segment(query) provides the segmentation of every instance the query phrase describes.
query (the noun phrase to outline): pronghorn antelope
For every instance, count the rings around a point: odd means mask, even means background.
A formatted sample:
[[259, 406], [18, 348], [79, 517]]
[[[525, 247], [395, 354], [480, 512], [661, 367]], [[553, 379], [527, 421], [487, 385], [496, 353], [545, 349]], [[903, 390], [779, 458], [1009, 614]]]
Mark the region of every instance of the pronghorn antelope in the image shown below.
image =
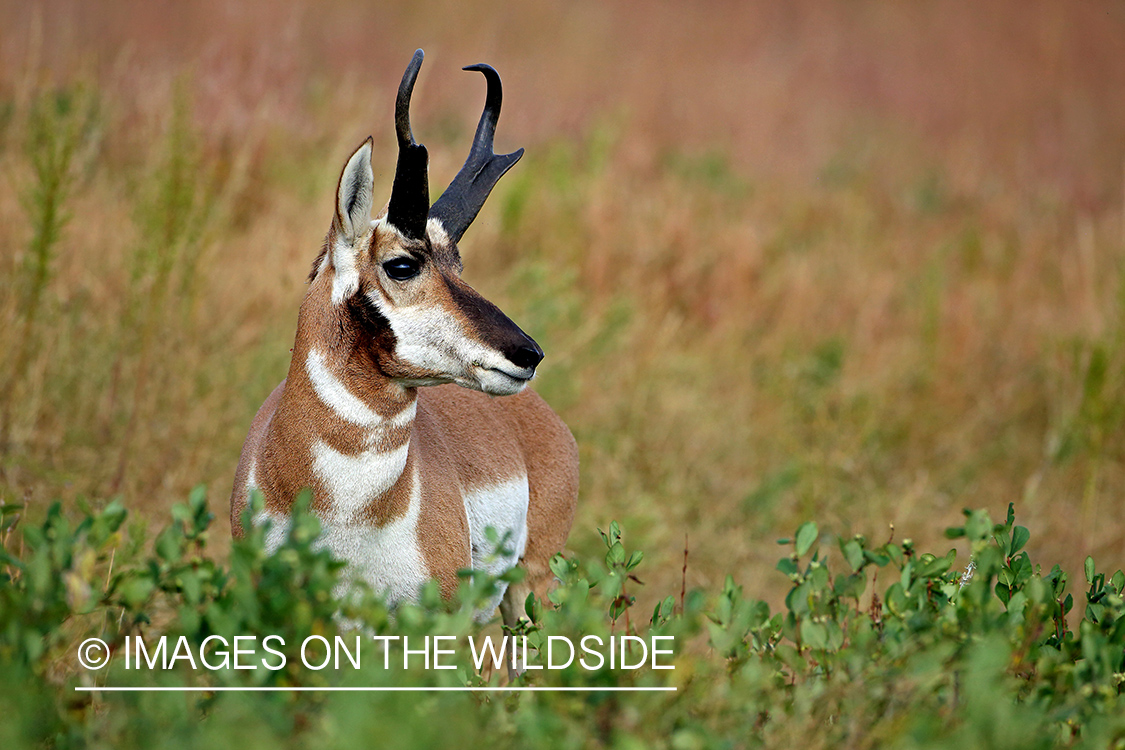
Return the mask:
[[[415, 600], [422, 583], [436, 578], [445, 597], [456, 591], [458, 570], [471, 567], [498, 573], [521, 562], [528, 574], [477, 614], [487, 620], [499, 603], [506, 624], [515, 625], [528, 592], [544, 593], [551, 580], [548, 560], [563, 547], [571, 525], [577, 496], [578, 464], [576, 445], [568, 429], [539, 396], [526, 388], [543, 356], [541, 348], [506, 315], [462, 281], [458, 242], [500, 177], [518, 161], [524, 150], [504, 155], [493, 154], [493, 137], [501, 106], [501, 81], [487, 64], [464, 68], [485, 74], [486, 102], [467, 161], [435, 204], [429, 204], [427, 149], [414, 141], [409, 120], [409, 101], [424, 54], [418, 49], [405, 73], [397, 95], [395, 120], [399, 147], [391, 197], [383, 211], [372, 220], [372, 138], [368, 138], [348, 160], [338, 182], [334, 217], [302, 303], [288, 376], [269, 396], [254, 418], [238, 464], [231, 500], [231, 530], [239, 537], [250, 492], [259, 489], [266, 502], [253, 523], [274, 518], [267, 542], [276, 547], [286, 535], [288, 512], [297, 493], [308, 486], [314, 493], [312, 509], [322, 522], [322, 543], [349, 564], [350, 574], [366, 581], [394, 601]], [[485, 534], [487, 526], [508, 537], [507, 554], [496, 555]]]

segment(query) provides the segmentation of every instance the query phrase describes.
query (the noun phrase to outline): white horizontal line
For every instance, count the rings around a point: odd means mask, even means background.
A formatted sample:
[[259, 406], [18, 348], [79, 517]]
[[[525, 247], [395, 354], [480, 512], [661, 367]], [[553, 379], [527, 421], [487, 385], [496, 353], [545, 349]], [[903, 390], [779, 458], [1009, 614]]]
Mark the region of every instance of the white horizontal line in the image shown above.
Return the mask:
[[177, 686], [146, 687], [132, 686], [115, 686], [93, 687], [76, 686], [74, 691], [87, 692], [509, 692], [532, 691], [555, 692], [634, 692], [677, 691], [678, 687], [574, 687], [526, 686], [504, 687], [473, 687], [469, 686], [435, 687], [321, 687], [299, 686], [290, 687], [270, 686], [254, 686], [244, 687], [222, 686], [209, 687]]

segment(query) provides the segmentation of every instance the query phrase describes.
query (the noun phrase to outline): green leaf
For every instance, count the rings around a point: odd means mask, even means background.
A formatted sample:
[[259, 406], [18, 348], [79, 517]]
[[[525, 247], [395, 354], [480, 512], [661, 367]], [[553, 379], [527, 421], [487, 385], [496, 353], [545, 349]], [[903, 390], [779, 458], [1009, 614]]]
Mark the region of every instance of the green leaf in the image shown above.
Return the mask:
[[12, 510], [12, 506], [0, 506], [0, 532], [6, 531], [14, 527], [18, 522], [20, 518], [20, 514]]
[[1025, 527], [1021, 526], [1017, 526], [1013, 528], [1012, 537], [1012, 542], [1011, 549], [1009, 554], [1013, 555], [1023, 548], [1030, 538], [1030, 531]]
[[799, 617], [810, 614], [811, 611], [809, 602], [809, 598], [812, 591], [812, 587], [807, 581], [798, 585], [790, 591], [785, 600], [786, 605], [793, 614]]
[[198, 573], [191, 570], [186, 570], [178, 577], [177, 581], [184, 598], [188, 603], [193, 604], [199, 603], [202, 597], [202, 582]]
[[805, 645], [818, 650], [825, 650], [828, 646], [828, 631], [824, 624], [819, 623], [808, 620], [802, 620], [800, 627], [800, 633], [802, 641]]
[[516, 566], [509, 569], [496, 578], [498, 581], [502, 581], [508, 583], [517, 583], [526, 577], [526, 572], [522, 567]]
[[182, 537], [178, 532], [177, 527], [167, 527], [158, 537], [155, 544], [155, 550], [158, 556], [164, 560], [171, 562], [179, 559], [182, 553]]
[[191, 507], [193, 514], [199, 516], [206, 512], [206, 491], [207, 489], [205, 484], [199, 484], [192, 488], [189, 495], [189, 506]]
[[842, 576], [837, 578], [835, 584], [835, 591], [837, 596], [843, 598], [853, 598], [857, 599], [862, 595], [866, 588], [866, 576], [862, 573], [858, 572], [847, 576]]
[[674, 613], [675, 602], [673, 597], [670, 595], [663, 600], [659, 602], [655, 605], [652, 618], [650, 622], [654, 626], [660, 625], [664, 621], [668, 619]]
[[970, 513], [964, 528], [966, 535], [973, 541], [977, 541], [986, 539], [992, 534], [993, 526], [989, 514], [984, 510], [977, 510]]
[[1003, 556], [1007, 557], [1011, 554], [1012, 538], [1007, 534], [1005, 529], [1002, 528], [993, 534], [994, 539], [1000, 549]]
[[890, 563], [891, 559], [888, 555], [881, 553], [874, 552], [871, 550], [864, 550], [864, 555], [867, 560], [879, 567], [884, 567]]
[[856, 540], [852, 539], [843, 545], [842, 551], [847, 561], [854, 571], [858, 571], [865, 565], [865, 559], [862, 546]]
[[129, 608], [134, 608], [146, 600], [154, 588], [154, 583], [149, 577], [132, 577], [122, 583], [118, 591], [120, 597]]
[[614, 542], [610, 547], [606, 555], [605, 560], [607, 565], [617, 565], [623, 563], [625, 560], [625, 553], [624, 548], [620, 542]]
[[560, 581], [565, 581], [571, 571], [571, 567], [568, 561], [560, 554], [555, 554], [549, 562], [549, 566], [552, 572]]
[[796, 562], [790, 558], [786, 557], [779, 560], [777, 564], [776, 569], [788, 576], [794, 575], [798, 573], [799, 569]]
[[1093, 558], [1090, 556], [1086, 556], [1084, 564], [1084, 569], [1085, 577], [1087, 582], [1092, 582], [1095, 574], [1095, 564]]
[[806, 554], [818, 538], [818, 528], [815, 522], [810, 521], [801, 525], [797, 531], [796, 538], [796, 551], [799, 557]]
[[786, 666], [795, 671], [799, 671], [806, 668], [807, 664], [795, 647], [787, 644], [779, 644], [774, 651], [776, 657]]
[[955, 557], [955, 551], [951, 550], [945, 557], [935, 557], [931, 559], [923, 561], [917, 567], [914, 573], [915, 578], [927, 578], [942, 575], [951, 567]]

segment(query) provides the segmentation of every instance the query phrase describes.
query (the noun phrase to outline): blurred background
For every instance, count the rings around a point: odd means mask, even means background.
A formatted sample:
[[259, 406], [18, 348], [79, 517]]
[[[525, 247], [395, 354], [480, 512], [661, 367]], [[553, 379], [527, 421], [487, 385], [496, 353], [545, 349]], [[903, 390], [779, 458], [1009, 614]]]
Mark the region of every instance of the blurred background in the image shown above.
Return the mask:
[[464, 2], [2, 2], [0, 15], [0, 498], [42, 510], [52, 498], [99, 505], [114, 497], [160, 524], [196, 483], [209, 487], [221, 551], [234, 467], [253, 413], [286, 371], [306, 274], [330, 223], [335, 180], [356, 143], [375, 136], [376, 195], [388, 196], [395, 162], [392, 114], [396, 84], [415, 47], [428, 53], [413, 104], [414, 133], [431, 151], [431, 187], [438, 194], [464, 160], [483, 101], [483, 82], [460, 67], [485, 60], [501, 71], [506, 89], [496, 149], [527, 148], [526, 157], [499, 185], [462, 244], [466, 279], [538, 339], [548, 354], [535, 385], [571, 426], [583, 456], [580, 508], [570, 547], [588, 553], [601, 546], [594, 529], [620, 519], [630, 544], [647, 552], [641, 577], [659, 593], [678, 588], [687, 536], [687, 585], [717, 587], [730, 572], [755, 596], [774, 597], [774, 540], [811, 518], [833, 533], [914, 539], [922, 549], [947, 550], [942, 529], [959, 523], [963, 507], [985, 507], [1001, 519], [1009, 501], [1032, 533], [1031, 557], [1078, 572], [1087, 553], [1114, 570], [1125, 558], [1125, 9], [1121, 2], [878, 3], [874, 2], [530, 2], [504, 9]]

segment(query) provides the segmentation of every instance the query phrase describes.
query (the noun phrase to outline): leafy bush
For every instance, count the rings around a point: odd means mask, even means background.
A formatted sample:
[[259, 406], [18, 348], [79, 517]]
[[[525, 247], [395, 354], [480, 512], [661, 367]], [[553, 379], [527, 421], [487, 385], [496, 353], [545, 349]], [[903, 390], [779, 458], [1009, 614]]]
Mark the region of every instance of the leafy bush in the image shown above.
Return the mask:
[[[833, 538], [808, 521], [797, 530], [776, 568], [792, 582], [782, 612], [746, 596], [730, 576], [717, 595], [697, 590], [660, 598], [647, 622], [635, 609], [641, 552], [629, 552], [616, 522], [602, 536], [606, 551], [602, 560], [555, 558], [552, 568], [560, 582], [547, 602], [527, 601], [528, 619], [514, 633], [527, 638], [529, 670], [513, 684], [574, 688], [675, 687], [670, 692], [316, 692], [324, 687], [494, 687], [506, 681], [505, 670], [477, 670], [469, 648], [452, 648], [446, 669], [426, 669], [418, 655], [403, 669], [399, 652], [373, 650], [374, 637], [430, 638], [500, 636], [495, 627], [474, 625], [473, 609], [490, 596], [497, 580], [467, 572], [455, 602], [442, 602], [436, 587], [426, 587], [418, 603], [390, 609], [372, 592], [342, 584], [343, 565], [317, 546], [318, 522], [299, 501], [286, 540], [274, 554], [265, 554], [265, 528], [235, 541], [227, 564], [206, 556], [211, 516], [202, 491], [197, 489], [147, 550], [143, 525], [126, 526], [127, 513], [117, 502], [73, 520], [55, 504], [41, 524], [16, 526], [18, 507], [0, 506], [5, 545], [0, 555], [0, 744], [4, 747], [347, 746], [378, 744], [403, 748], [448, 743], [470, 746], [644, 747], [827, 746], [1125, 747], [1125, 573], [1106, 574], [1085, 563], [1085, 604], [1078, 622], [1066, 572], [1034, 566], [1025, 548], [1031, 534], [1009, 513], [1004, 523], [994, 524], [985, 511], [966, 512], [965, 524], [946, 533], [969, 542], [973, 561], [963, 573], [953, 550], [944, 555], [917, 552], [910, 540], [873, 544], [861, 536]], [[185, 642], [196, 654], [210, 637], [280, 635], [284, 668], [198, 670], [181, 658], [166, 670], [124, 666], [125, 637]], [[573, 661], [563, 669], [541, 669], [552, 636], [590, 636], [672, 636], [671, 669], [612, 669]], [[365, 640], [361, 667], [315, 669], [302, 665], [297, 646], [310, 637], [335, 641]], [[115, 654], [105, 670], [88, 672], [77, 665], [78, 646], [88, 637], [101, 637]], [[75, 689], [103, 686], [196, 686], [200, 692], [88, 692]], [[283, 688], [274, 692], [220, 691], [249, 686]]]

